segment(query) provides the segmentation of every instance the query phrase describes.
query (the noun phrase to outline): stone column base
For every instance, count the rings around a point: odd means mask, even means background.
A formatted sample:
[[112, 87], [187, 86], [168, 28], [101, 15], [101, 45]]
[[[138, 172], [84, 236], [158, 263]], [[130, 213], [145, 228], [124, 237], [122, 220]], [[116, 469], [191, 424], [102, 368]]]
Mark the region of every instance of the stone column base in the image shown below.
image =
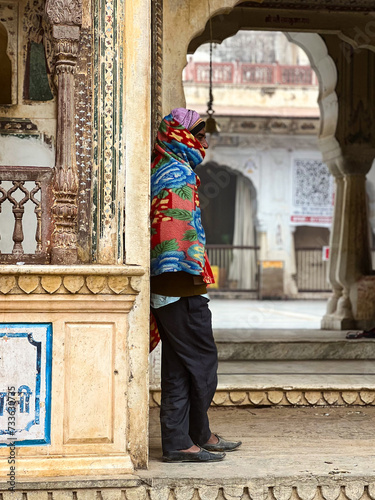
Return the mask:
[[341, 318], [334, 315], [326, 315], [322, 318], [321, 325], [321, 330], [347, 330], [352, 329], [356, 327], [355, 320], [348, 318]]

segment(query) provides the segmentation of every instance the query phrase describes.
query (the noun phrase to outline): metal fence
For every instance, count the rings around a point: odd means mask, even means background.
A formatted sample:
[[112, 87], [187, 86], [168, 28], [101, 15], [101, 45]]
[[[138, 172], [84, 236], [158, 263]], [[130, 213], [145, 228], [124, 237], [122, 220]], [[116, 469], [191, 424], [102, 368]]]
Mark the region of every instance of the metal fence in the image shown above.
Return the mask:
[[331, 291], [332, 289], [328, 281], [328, 261], [323, 261], [322, 248], [302, 248], [296, 249], [297, 271], [297, 286], [299, 292], [322, 292]]
[[[253, 246], [214, 245], [206, 245], [207, 252], [210, 263], [216, 273], [217, 289], [221, 291], [258, 291], [258, 286], [259, 275], [258, 268], [258, 252], [261, 247]], [[246, 268], [250, 268], [251, 276], [241, 276], [241, 267], [238, 274], [238, 267], [239, 263], [244, 265], [249, 264]], [[237, 260], [237, 272], [234, 272], [233, 267], [235, 257]], [[247, 283], [247, 286], [243, 287], [243, 283]]]

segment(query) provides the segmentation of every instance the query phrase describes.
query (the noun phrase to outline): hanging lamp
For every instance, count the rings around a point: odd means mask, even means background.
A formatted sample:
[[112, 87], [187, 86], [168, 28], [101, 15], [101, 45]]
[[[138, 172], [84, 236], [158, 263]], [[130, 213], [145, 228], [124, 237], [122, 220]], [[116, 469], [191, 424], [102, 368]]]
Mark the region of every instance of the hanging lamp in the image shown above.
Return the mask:
[[209, 78], [209, 100], [207, 104], [208, 108], [207, 109], [207, 113], [208, 117], [206, 120], [206, 133], [213, 135], [219, 135], [220, 129], [214, 117], [213, 118], [214, 112], [212, 108], [213, 103], [212, 80], [213, 73], [212, 66], [212, 49], [213, 49], [211, 16], [209, 20], [210, 26], [210, 55]]

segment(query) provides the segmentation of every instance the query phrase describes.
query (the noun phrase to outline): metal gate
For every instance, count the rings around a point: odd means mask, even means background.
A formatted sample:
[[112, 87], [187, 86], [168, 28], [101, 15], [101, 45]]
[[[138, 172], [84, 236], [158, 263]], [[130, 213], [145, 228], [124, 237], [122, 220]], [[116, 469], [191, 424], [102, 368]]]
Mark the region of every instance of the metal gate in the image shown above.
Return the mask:
[[297, 286], [299, 292], [330, 292], [332, 289], [328, 281], [328, 261], [323, 261], [323, 253], [322, 248], [315, 248], [307, 247], [305, 248], [300, 248], [296, 249], [297, 271]]
[[261, 247], [253, 246], [213, 245], [206, 245], [206, 246], [208, 256], [211, 266], [216, 266], [218, 273], [218, 290], [223, 291], [229, 291], [254, 292], [258, 291], [259, 275], [258, 266], [256, 265], [254, 271], [254, 275], [251, 280], [253, 284], [252, 288], [244, 289], [238, 286], [238, 282], [230, 278], [230, 269], [235, 253], [241, 252], [241, 259], [252, 259], [253, 262], [258, 263], [258, 252]]

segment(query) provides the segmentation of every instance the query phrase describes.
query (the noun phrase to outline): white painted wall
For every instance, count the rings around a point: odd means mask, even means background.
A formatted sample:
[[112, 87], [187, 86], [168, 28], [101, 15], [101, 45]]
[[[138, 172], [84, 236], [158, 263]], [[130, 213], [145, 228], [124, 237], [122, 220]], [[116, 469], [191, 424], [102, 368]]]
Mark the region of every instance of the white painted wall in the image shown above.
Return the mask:
[[267, 136], [248, 136], [243, 137], [243, 145], [236, 148], [215, 146], [214, 144], [208, 149], [204, 164], [211, 161], [238, 171], [251, 180], [257, 192], [257, 204], [256, 225], [258, 233], [258, 243], [261, 247], [260, 260], [280, 260], [284, 262], [285, 274], [285, 295], [294, 296], [297, 292], [296, 284], [292, 277], [296, 272], [296, 266], [293, 234], [295, 230], [295, 226], [291, 224], [290, 218], [292, 213], [292, 166], [294, 158], [322, 159], [317, 144], [317, 138], [312, 136], [279, 136], [275, 137]]
[[[13, 136], [6, 136], [0, 135], [0, 165], [12, 167], [23, 166], [50, 167], [54, 166], [55, 156], [54, 150], [44, 143], [38, 138], [20, 138]], [[12, 238], [14, 227], [14, 217], [12, 211], [12, 205], [8, 200], [0, 205], [0, 252], [7, 254], [11, 253], [13, 248], [13, 242]], [[23, 226], [24, 238], [23, 247], [25, 253], [35, 253], [36, 245], [35, 235], [36, 229], [36, 219], [34, 211], [35, 206], [30, 200], [24, 205], [25, 211], [23, 217]], [[13, 196], [18, 202], [23, 196], [22, 192], [18, 189]], [[9, 189], [13, 184], [9, 181], [3, 181], [1, 184], [4, 189]], [[26, 182], [25, 187], [30, 190], [35, 187], [35, 182]], [[37, 194], [36, 198], [40, 199]]]
[[0, 165], [11, 166], [37, 166], [50, 167], [54, 166], [55, 156], [54, 150], [44, 143], [39, 138], [29, 137], [21, 138], [13, 136], [0, 135]]

